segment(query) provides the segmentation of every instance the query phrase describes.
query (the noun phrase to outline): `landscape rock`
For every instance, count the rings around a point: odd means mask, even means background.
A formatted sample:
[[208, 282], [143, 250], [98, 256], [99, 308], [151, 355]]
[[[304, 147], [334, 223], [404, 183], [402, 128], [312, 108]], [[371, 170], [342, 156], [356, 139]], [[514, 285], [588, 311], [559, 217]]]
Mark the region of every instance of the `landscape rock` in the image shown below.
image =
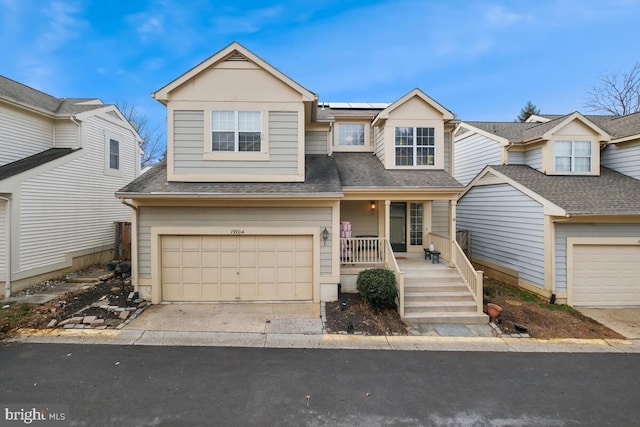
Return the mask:
[[72, 317], [69, 321], [68, 323], [75, 324], [81, 324], [84, 318], [85, 317]]
[[83, 319], [82, 323], [85, 324], [90, 324], [98, 318], [95, 316], [85, 316]]
[[120, 312], [119, 318], [124, 320], [128, 318], [130, 314], [130, 312], [128, 311], [124, 311]]
[[47, 325], [47, 328], [55, 328], [57, 324], [58, 323], [56, 319], [52, 319]]
[[[98, 327], [99, 326], [103, 326], [105, 322], [105, 320], [103, 319], [96, 319], [90, 323], [90, 326], [94, 328]], [[106, 328], [106, 325], [105, 326]]]

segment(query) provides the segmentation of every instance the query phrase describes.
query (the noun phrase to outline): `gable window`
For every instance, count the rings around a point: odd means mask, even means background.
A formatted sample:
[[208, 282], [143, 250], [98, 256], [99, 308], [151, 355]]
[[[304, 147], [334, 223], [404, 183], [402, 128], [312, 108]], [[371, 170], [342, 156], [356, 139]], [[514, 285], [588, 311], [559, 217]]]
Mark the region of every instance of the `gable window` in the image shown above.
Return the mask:
[[340, 123], [339, 126], [339, 146], [365, 146], [365, 124], [344, 124]]
[[591, 141], [556, 141], [554, 147], [555, 169], [556, 172], [591, 172]]
[[211, 150], [214, 152], [261, 152], [262, 121], [262, 116], [261, 112], [251, 111], [211, 111]]
[[435, 128], [395, 127], [395, 162], [396, 166], [431, 166], [435, 164]]
[[109, 169], [116, 170], [120, 170], [120, 144], [118, 140], [113, 139], [109, 138], [109, 147], [108, 161]]

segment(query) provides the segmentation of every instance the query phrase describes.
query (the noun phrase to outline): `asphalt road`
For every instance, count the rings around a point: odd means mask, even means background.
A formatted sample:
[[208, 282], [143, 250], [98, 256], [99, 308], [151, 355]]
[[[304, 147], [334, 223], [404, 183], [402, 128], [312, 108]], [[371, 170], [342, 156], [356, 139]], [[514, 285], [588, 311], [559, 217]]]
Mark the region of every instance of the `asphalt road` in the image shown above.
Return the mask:
[[[67, 419], [71, 425], [104, 426], [232, 426], [236, 425], [347, 426], [405, 425], [448, 426], [562, 426], [566, 425], [637, 426], [640, 422], [640, 354], [507, 353], [273, 349], [236, 348], [124, 346], [41, 344], [14, 344], [0, 347], [0, 404], [69, 405]], [[0, 407], [0, 425], [4, 425], [4, 409]]]

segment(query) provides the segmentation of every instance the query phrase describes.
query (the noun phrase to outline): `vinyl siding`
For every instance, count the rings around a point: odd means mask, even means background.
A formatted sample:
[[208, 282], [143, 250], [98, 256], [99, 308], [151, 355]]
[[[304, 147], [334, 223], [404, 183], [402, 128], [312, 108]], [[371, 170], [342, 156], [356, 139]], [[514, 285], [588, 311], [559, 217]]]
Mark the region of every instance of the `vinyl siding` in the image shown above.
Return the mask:
[[555, 227], [555, 286], [558, 291], [566, 290], [567, 286], [567, 237], [628, 237], [637, 236], [640, 240], [640, 224], [569, 224], [557, 223]]
[[636, 179], [640, 179], [640, 146], [636, 146], [620, 149], [610, 145], [601, 153], [601, 165], [613, 169]]
[[33, 115], [17, 110], [0, 105], [0, 166], [7, 164], [43, 151], [53, 147], [53, 121], [40, 116]]
[[79, 145], [79, 127], [71, 121], [58, 121], [55, 126], [55, 136], [54, 147], [59, 148], [77, 148]]
[[508, 164], [515, 165], [522, 165], [526, 164], [525, 156], [525, 152], [521, 151], [508, 151]]
[[542, 147], [531, 150], [525, 152], [525, 164], [541, 172], [542, 172]]
[[261, 174], [296, 175], [298, 171], [298, 112], [262, 112], [269, 115], [269, 160], [245, 162], [241, 161], [203, 161], [204, 141], [210, 141], [209, 130], [204, 129], [204, 115], [209, 112], [197, 111], [174, 111], [174, 170], [177, 175], [184, 174], [242, 174], [246, 175]]
[[[111, 123], [94, 116], [84, 122], [86, 139], [84, 148], [68, 157], [68, 161], [55, 168], [23, 181], [20, 186], [19, 271], [45, 267], [49, 265], [64, 262], [68, 253], [114, 243], [114, 221], [130, 221], [131, 210], [114, 197], [114, 193], [135, 178], [137, 157], [135, 139], [131, 133]], [[105, 128], [120, 139], [120, 158], [121, 176], [105, 175]]]
[[305, 154], [327, 154], [327, 131], [306, 131], [305, 134]]
[[450, 235], [449, 234], [449, 201], [445, 200], [435, 200], [431, 202], [432, 209], [431, 213], [432, 223], [432, 232], [438, 234], [446, 236]]
[[457, 206], [457, 229], [471, 231], [471, 253], [474, 257], [518, 271], [520, 278], [544, 288], [544, 218], [542, 205], [507, 184], [485, 186], [474, 187], [459, 200]]
[[499, 143], [482, 135], [474, 133], [455, 142], [455, 178], [465, 186], [487, 165], [497, 165], [501, 164], [501, 147]]
[[6, 275], [7, 246], [7, 229], [8, 213], [6, 208], [7, 202], [0, 199], [0, 282], [6, 280]]
[[445, 132], [444, 137], [444, 170], [448, 172], [451, 170], [450, 165], [451, 167], [450, 163], [451, 137], [451, 133], [449, 132]]
[[384, 145], [384, 127], [375, 126], [373, 129], [374, 134], [375, 154], [384, 165], [385, 158]]
[[[194, 226], [209, 227], [218, 226], [241, 227], [276, 227], [280, 228], [301, 227], [312, 227], [321, 230], [325, 228], [332, 230], [332, 210], [328, 207], [311, 208], [301, 207], [271, 207], [249, 208], [219, 207], [141, 207], [139, 211], [138, 242], [139, 264], [139, 271], [140, 277], [150, 277], [151, 271], [151, 226]], [[325, 245], [320, 246], [320, 275], [331, 275], [331, 247], [331, 234]]]

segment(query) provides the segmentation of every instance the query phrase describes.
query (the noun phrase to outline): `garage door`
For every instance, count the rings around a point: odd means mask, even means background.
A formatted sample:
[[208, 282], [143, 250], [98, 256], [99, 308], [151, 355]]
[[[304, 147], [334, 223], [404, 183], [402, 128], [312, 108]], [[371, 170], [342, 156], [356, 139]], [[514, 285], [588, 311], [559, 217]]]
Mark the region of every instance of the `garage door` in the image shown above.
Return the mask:
[[265, 236], [162, 236], [162, 301], [295, 301], [312, 299], [313, 280], [313, 253], [312, 236], [293, 236], [287, 235]]
[[609, 306], [640, 306], [640, 246], [622, 245], [575, 245], [573, 263], [573, 305], [578, 306], [604, 307]]

